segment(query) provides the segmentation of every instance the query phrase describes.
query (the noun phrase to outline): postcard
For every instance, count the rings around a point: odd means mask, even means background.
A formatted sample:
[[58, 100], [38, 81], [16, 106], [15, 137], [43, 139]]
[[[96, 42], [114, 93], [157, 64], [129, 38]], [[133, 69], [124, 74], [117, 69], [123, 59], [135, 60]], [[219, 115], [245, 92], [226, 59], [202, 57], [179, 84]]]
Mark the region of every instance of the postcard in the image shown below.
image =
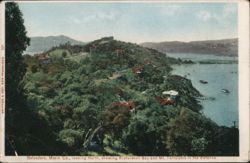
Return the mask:
[[0, 99], [1, 119], [0, 136], [0, 162], [245, 162], [249, 161], [249, 2], [244, 0], [221, 1], [149, 1], [145, 0], [135, 1], [118, 1], [4, 1], [0, 3], [1, 10], [0, 53]]

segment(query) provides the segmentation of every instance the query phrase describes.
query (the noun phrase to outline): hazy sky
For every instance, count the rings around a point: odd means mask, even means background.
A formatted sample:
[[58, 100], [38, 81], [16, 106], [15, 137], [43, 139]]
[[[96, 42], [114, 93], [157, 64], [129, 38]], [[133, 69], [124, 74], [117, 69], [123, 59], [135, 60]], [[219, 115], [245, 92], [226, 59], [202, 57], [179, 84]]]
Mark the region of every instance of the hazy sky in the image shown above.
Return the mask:
[[113, 36], [117, 39], [125, 41], [135, 42], [158, 41], [173, 41], [175, 40], [184, 41], [215, 39], [232, 38], [238, 37], [237, 18], [237, 4], [231, 3], [156, 3], [90, 3], [78, 3], [80, 2], [70, 3], [65, 2], [57, 3], [46, 2], [42, 3], [26, 2], [20, 2], [19, 5], [24, 17], [25, 23], [29, 36], [34, 36], [65, 35], [81, 41], [91, 41], [106, 36]]

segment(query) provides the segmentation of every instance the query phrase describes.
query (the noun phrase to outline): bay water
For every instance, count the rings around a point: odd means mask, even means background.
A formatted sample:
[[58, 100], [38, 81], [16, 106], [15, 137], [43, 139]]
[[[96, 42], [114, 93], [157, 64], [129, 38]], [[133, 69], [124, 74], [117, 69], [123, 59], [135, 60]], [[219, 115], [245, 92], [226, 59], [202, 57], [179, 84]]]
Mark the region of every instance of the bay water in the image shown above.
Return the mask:
[[[219, 125], [222, 126], [233, 126], [235, 121], [237, 127], [238, 125], [238, 64], [200, 64], [186, 64], [176, 65], [172, 66], [173, 69], [172, 74], [179, 75], [190, 79], [193, 85], [206, 99], [200, 101], [203, 107], [201, 112], [207, 117], [211, 119]], [[207, 55], [201, 54], [192, 54], [188, 53], [170, 54], [168, 52], [167, 56], [183, 59], [189, 59], [193, 61], [216, 60], [234, 60], [238, 58], [232, 57], [217, 56], [209, 54]], [[209, 82], [206, 84], [200, 83], [200, 79]], [[229, 93], [222, 92], [222, 89], [226, 89], [229, 90]]]

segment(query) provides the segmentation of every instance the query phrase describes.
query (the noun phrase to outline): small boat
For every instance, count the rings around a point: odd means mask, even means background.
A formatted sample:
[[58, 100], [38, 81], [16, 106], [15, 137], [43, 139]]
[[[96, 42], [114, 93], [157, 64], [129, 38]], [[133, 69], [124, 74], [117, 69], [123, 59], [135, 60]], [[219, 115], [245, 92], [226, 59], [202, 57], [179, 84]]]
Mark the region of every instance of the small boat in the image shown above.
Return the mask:
[[220, 90], [224, 93], [230, 93], [230, 91], [226, 89], [225, 89]]
[[200, 83], [205, 84], [209, 83], [208, 82], [204, 80], [200, 80]]

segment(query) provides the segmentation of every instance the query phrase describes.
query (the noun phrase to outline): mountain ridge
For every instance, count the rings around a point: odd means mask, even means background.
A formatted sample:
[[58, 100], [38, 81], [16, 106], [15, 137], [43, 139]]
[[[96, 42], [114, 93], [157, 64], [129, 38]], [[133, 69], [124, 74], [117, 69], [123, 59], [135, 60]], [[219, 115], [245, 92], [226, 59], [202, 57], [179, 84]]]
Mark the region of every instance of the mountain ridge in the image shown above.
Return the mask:
[[32, 54], [46, 51], [53, 47], [58, 46], [61, 44], [64, 44], [68, 42], [73, 45], [84, 45], [85, 43], [81, 41], [76, 40], [64, 35], [59, 35], [55, 36], [40, 36], [30, 37], [30, 47], [29, 45], [24, 53], [27, 54]]
[[229, 39], [208, 40], [196, 41], [185, 42], [177, 41], [173, 41], [153, 42], [145, 42], [140, 44], [140, 45], [145, 47], [154, 49], [164, 53], [169, 53], [167, 52], [174, 53], [186, 53], [205, 54], [209, 54], [225, 56], [237, 56], [238, 54], [238, 38], [231, 38]]

